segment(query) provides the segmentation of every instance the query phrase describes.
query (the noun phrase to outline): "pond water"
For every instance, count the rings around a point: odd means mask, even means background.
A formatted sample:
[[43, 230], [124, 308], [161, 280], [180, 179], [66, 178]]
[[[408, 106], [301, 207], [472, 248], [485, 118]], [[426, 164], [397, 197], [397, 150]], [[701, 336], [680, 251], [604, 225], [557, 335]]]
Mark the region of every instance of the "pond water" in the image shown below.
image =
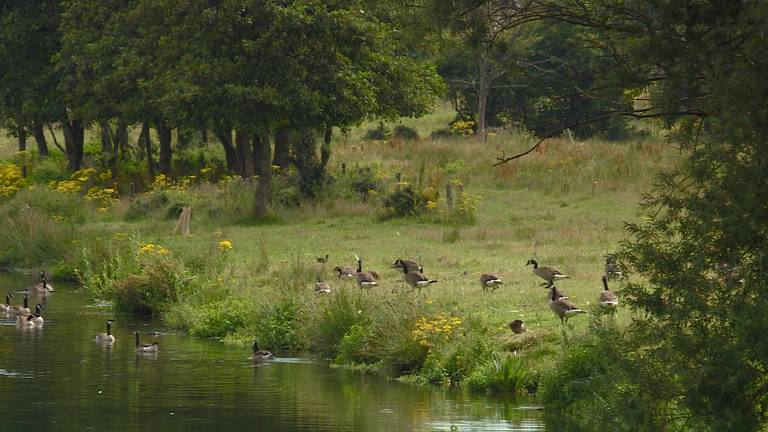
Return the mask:
[[[32, 297], [29, 304], [45, 303], [43, 329], [22, 329], [0, 311], [0, 431], [43, 430], [166, 431], [218, 426], [233, 430], [296, 431], [350, 430], [373, 431], [438, 431], [442, 430], [523, 431], [545, 430], [541, 412], [534, 407], [507, 400], [468, 395], [458, 392], [407, 385], [382, 377], [331, 368], [322, 363], [301, 359], [285, 359], [254, 365], [247, 349], [164, 331], [159, 322], [144, 321], [133, 315], [116, 314], [91, 306], [78, 288], [57, 283], [55, 292], [44, 298]], [[32, 277], [0, 273], [0, 293], [21, 290], [32, 283]], [[140, 330], [143, 343], [159, 342], [159, 352], [153, 355], [134, 353], [133, 330]], [[117, 340], [112, 346], [97, 344], [94, 339], [96, 332], [105, 332], [105, 320], [116, 318], [112, 332]], [[23, 293], [17, 292], [12, 303], [20, 303]]]

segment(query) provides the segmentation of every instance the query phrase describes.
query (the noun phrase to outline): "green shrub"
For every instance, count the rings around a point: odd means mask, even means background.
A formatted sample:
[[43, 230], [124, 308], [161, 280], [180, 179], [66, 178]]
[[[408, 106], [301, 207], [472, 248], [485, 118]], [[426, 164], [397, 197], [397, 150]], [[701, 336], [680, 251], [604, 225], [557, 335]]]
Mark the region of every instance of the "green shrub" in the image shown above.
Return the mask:
[[425, 211], [427, 199], [423, 194], [417, 191], [410, 186], [399, 188], [384, 198], [383, 204], [384, 208], [383, 218], [385, 219], [401, 217], [414, 216], [421, 214]]
[[394, 127], [394, 136], [406, 140], [416, 140], [420, 139], [420, 137], [416, 130], [404, 125], [400, 124]]
[[140, 273], [133, 273], [113, 282], [113, 299], [116, 310], [145, 314], [156, 314], [165, 310], [169, 304], [179, 300], [185, 288], [185, 272], [181, 263], [170, 257], [149, 254], [139, 259], [141, 267]]
[[200, 318], [192, 322], [189, 330], [191, 335], [200, 337], [213, 338], [222, 338], [235, 333], [243, 329], [251, 322], [252, 318], [248, 303], [243, 300], [230, 298], [198, 307], [196, 313]]
[[142, 194], [138, 196], [130, 202], [129, 207], [125, 215], [126, 220], [136, 220], [148, 217], [156, 211], [165, 207], [168, 203], [168, 196], [163, 192], [157, 191], [152, 193]]
[[333, 294], [322, 299], [323, 302], [316, 305], [317, 309], [310, 316], [313, 320], [307, 329], [307, 336], [313, 349], [327, 358], [334, 358], [339, 350], [339, 346], [342, 340], [352, 327], [363, 320], [362, 314], [357, 312], [363, 310], [362, 299], [346, 290], [337, 290]]
[[256, 336], [261, 345], [270, 349], [283, 351], [296, 352], [303, 350], [303, 345], [298, 336], [297, 331], [299, 323], [298, 319], [301, 312], [300, 305], [297, 301], [289, 297], [286, 297], [276, 304], [268, 308], [259, 321], [256, 330]]
[[370, 329], [361, 323], [353, 324], [343, 337], [339, 345], [338, 354], [334, 361], [339, 364], [358, 364], [375, 362], [376, 359], [370, 349], [368, 343], [371, 337]]
[[391, 133], [389, 129], [385, 125], [381, 120], [376, 128], [367, 130], [365, 134], [365, 139], [372, 140], [381, 140], [379, 141], [385, 140], [389, 137]]

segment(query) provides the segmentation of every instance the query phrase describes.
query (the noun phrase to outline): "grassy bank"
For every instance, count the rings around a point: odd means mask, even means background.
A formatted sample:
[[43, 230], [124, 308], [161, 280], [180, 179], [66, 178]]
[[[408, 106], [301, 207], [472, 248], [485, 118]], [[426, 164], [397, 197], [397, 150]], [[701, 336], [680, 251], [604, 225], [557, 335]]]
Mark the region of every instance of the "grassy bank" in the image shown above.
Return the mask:
[[[460, 384], [481, 391], [516, 392], [531, 390], [557, 359], [566, 344], [587, 334], [588, 320], [578, 316], [563, 327], [547, 305], [547, 292], [525, 264], [532, 257], [573, 276], [559, 285], [576, 304], [592, 312], [601, 287], [604, 257], [626, 237], [622, 222], [637, 220], [637, 202], [650, 185], [654, 173], [675, 162], [675, 153], [663, 143], [650, 140], [623, 142], [553, 140], [523, 159], [494, 169], [490, 166], [496, 156], [524, 151], [534, 141], [517, 133], [496, 133], [485, 143], [473, 138], [441, 138], [364, 140], [365, 127], [336, 137], [329, 169], [335, 181], [315, 201], [296, 204], [292, 174], [277, 172], [274, 218], [256, 225], [248, 221], [253, 185], [234, 179], [176, 185], [157, 185], [150, 194], [103, 203], [81, 199], [78, 194], [52, 191], [42, 185], [20, 192], [0, 206], [0, 218], [18, 228], [0, 234], [0, 259], [15, 266], [49, 265], [63, 275], [76, 273], [94, 294], [116, 302], [117, 307], [160, 313], [168, 325], [188, 329], [194, 335], [243, 344], [257, 338], [263, 347], [282, 353], [309, 353], [341, 364], [392, 371], [413, 381]], [[391, 265], [396, 258], [413, 258], [424, 265], [425, 274], [440, 281], [418, 294], [409, 290]], [[423, 194], [427, 203], [417, 216], [387, 219], [387, 198], [408, 186]], [[362, 257], [365, 270], [376, 270], [381, 277], [378, 287], [364, 291], [333, 276], [334, 265], [354, 265], [354, 253]], [[446, 209], [444, 184], [463, 185], [467, 207], [460, 217]], [[188, 238], [172, 234], [181, 205], [193, 206], [192, 233]], [[505, 284], [493, 292], [483, 292], [478, 281], [482, 272], [497, 272]], [[317, 296], [311, 288], [316, 276], [329, 281], [334, 291], [329, 295]], [[422, 137], [446, 112], [413, 124]], [[513, 336], [506, 324], [513, 319], [523, 319], [529, 332]], [[621, 325], [632, 318], [626, 310], [619, 310], [614, 319]], [[328, 264], [318, 264], [315, 257], [330, 255]]]

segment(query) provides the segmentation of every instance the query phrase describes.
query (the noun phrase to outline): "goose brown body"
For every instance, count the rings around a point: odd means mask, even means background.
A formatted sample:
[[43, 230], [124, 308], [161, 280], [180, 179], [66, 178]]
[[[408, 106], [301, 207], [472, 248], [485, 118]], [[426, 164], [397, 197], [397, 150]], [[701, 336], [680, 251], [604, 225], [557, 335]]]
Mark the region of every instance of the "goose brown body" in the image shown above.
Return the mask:
[[531, 258], [525, 265], [533, 265], [533, 273], [540, 277], [548, 282], [552, 282], [555, 280], [569, 278], [569, 276], [552, 267], [548, 266], [539, 266], [537, 261]]
[[480, 282], [483, 289], [486, 290], [491, 287], [494, 291], [499, 285], [503, 284], [503, 283], [500, 277], [494, 273], [485, 273], [480, 276]]
[[580, 309], [566, 297], [558, 297], [557, 290], [552, 284], [551, 288], [552, 290], [549, 302], [550, 309], [561, 319], [561, 324], [565, 319], [566, 323], [569, 317], [586, 312]]
[[618, 306], [618, 297], [616, 293], [610, 290], [609, 291], [607, 276], [603, 276], [602, 279], [604, 289], [600, 292], [599, 300], [601, 305], [607, 307], [612, 307], [614, 308]]

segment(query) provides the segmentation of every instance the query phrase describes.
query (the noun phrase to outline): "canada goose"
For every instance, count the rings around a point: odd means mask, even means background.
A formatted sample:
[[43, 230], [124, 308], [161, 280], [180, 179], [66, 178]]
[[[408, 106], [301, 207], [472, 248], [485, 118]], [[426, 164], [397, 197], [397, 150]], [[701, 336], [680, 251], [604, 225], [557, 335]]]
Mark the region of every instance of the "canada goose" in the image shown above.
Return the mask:
[[274, 359], [274, 355], [270, 351], [262, 350], [259, 347], [258, 341], [254, 341], [253, 346], [253, 362], [261, 362], [266, 360], [270, 360]]
[[561, 319], [561, 323], [567, 322], [568, 318], [577, 314], [586, 313], [585, 311], [579, 309], [575, 304], [565, 297], [558, 297], [557, 289], [551, 284], [552, 290], [551, 296], [549, 302], [550, 309]]
[[418, 289], [420, 291], [422, 287], [438, 282], [437, 280], [429, 279], [421, 272], [407, 272], [406, 268], [402, 268], [404, 273], [403, 278], [406, 283], [412, 288]]
[[616, 293], [608, 289], [608, 277], [603, 275], [602, 279], [604, 290], [600, 292], [599, 300], [601, 305], [605, 307], [616, 308], [618, 305], [618, 297]]
[[530, 258], [525, 266], [533, 264], [533, 270], [534, 274], [549, 282], [559, 279], [569, 278], [569, 276], [562, 273], [556, 269], [552, 267], [546, 266], [539, 266], [536, 260]]
[[508, 325], [510, 329], [511, 329], [513, 333], [518, 334], [522, 333], [526, 331], [526, 328], [522, 320], [517, 319], [512, 321], [508, 324]]
[[53, 287], [48, 281], [47, 275], [46, 275], [45, 271], [40, 271], [40, 283], [39, 283], [29, 288], [31, 290], [45, 293], [54, 291]]
[[317, 257], [316, 260], [317, 263], [327, 263], [329, 258], [329, 255], [327, 254], [323, 257]]
[[27, 293], [25, 293], [23, 297], [23, 306], [11, 306], [11, 308], [8, 312], [12, 314], [21, 315], [25, 316], [25, 317], [30, 314], [30, 310], [28, 307], [28, 301], [29, 297]]
[[[111, 328], [112, 324], [116, 320], [111, 319], [106, 321], [106, 333], [97, 333], [95, 339], [98, 342], [108, 343], [112, 343], [115, 341], [115, 337], [111, 333]], [[137, 344], [138, 346], [138, 341]]]
[[139, 332], [135, 330], [134, 334], [136, 343], [135, 348], [136, 353], [153, 353], [158, 351], [158, 346], [159, 346], [158, 342], [154, 342], [150, 345], [146, 344], [140, 344], [140, 339]]
[[609, 278], [614, 278], [623, 276], [623, 272], [621, 270], [619, 266], [616, 262], [616, 258], [614, 254], [609, 254], [605, 256], [605, 275]]
[[415, 272], [423, 272], [423, 266], [414, 261], [410, 260], [397, 259], [391, 267], [392, 268], [397, 268], [402, 270], [406, 273]]
[[42, 305], [38, 303], [35, 307], [35, 312], [29, 316], [32, 317], [33, 324], [37, 326], [41, 326], [44, 324], [44, 320], [42, 316], [41, 315], [41, 311], [43, 307]]
[[484, 291], [491, 287], [495, 291], [499, 285], [503, 284], [501, 278], [497, 275], [493, 273], [485, 273], [480, 276], [480, 282], [482, 287]]
[[32, 314], [28, 314], [30, 315], [17, 315], [16, 324], [18, 326], [24, 328], [31, 328], [36, 326], [33, 320], [35, 316]]
[[0, 305], [0, 312], [5, 312], [7, 313], [11, 311], [13, 307], [11, 306], [10, 301], [10, 300], [14, 293], [8, 292], [5, 297], [5, 304]]
[[[556, 298], [561, 298], [568, 299], [569, 297], [565, 295], [566, 294], [554, 286], [554, 282], [549, 282], [545, 288], [548, 290], [554, 288]], [[548, 293], [547, 297], [548, 299], [552, 296], [550, 295], [552, 294]]]
[[358, 263], [357, 271], [354, 275], [360, 288], [367, 288], [377, 286], [377, 283], [373, 275], [369, 272], [362, 272], [362, 260], [355, 255]]
[[356, 273], [355, 269], [349, 266], [339, 267], [338, 266], [334, 268], [334, 271], [338, 273], [338, 277], [341, 279], [349, 279], [354, 278], [355, 273]]
[[330, 285], [326, 282], [318, 278], [315, 284], [314, 285], [314, 289], [315, 293], [321, 294], [330, 293], [331, 291]]

